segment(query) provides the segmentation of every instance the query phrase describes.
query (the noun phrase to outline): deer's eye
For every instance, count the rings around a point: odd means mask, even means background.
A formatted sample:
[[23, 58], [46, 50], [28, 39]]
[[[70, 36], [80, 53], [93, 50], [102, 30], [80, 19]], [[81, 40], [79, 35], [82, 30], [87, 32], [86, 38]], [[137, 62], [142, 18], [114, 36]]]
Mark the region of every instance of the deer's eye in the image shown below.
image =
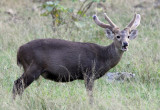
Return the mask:
[[118, 40], [120, 37], [121, 36], [117, 36]]
[[130, 36], [127, 37], [130, 38]]

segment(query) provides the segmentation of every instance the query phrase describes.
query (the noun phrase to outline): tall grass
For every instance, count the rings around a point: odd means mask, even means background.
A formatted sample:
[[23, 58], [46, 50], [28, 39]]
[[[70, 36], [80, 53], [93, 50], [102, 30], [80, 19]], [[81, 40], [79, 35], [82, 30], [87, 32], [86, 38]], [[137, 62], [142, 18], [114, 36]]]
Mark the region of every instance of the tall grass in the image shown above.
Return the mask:
[[[52, 81], [45, 80], [41, 77], [27, 88], [23, 94], [22, 99], [19, 96], [14, 102], [12, 99], [12, 89], [13, 83], [23, 72], [16, 64], [16, 54], [19, 46], [34, 39], [43, 38], [53, 38], [64, 39], [73, 41], [90, 42], [96, 43], [100, 45], [107, 45], [112, 42], [106, 38], [105, 35], [104, 30], [95, 25], [91, 17], [93, 13], [97, 13], [100, 18], [104, 21], [103, 12], [95, 12], [93, 7], [87, 14], [88, 17], [82, 19], [82, 23], [86, 24], [82, 28], [78, 28], [72, 23], [58, 27], [54, 33], [51, 25], [52, 21], [51, 17], [41, 17], [38, 12], [32, 10], [33, 5], [39, 5], [38, 3], [34, 3], [30, 1], [19, 0], [11, 1], [1, 0], [0, 3], [0, 69], [0, 110], [63, 110], [87, 110], [91, 109], [100, 110], [156, 110], [160, 108], [159, 102], [160, 104], [160, 51], [159, 53], [160, 45], [160, 10], [151, 8], [152, 9], [134, 9], [133, 6], [140, 2], [137, 0], [133, 1], [129, 0], [110, 1], [106, 2], [107, 12], [106, 12], [116, 24], [122, 28], [128, 23], [133, 16], [135, 12], [140, 13], [142, 16], [141, 25], [138, 27], [139, 33], [138, 37], [134, 40], [130, 42], [129, 50], [124, 55], [120, 63], [114, 68], [109, 71], [122, 71], [131, 72], [136, 74], [136, 78], [134, 81], [121, 83], [107, 83], [105, 77], [95, 81], [94, 94], [95, 103], [92, 108], [89, 106], [86, 92], [83, 81], [76, 81], [68, 83], [56, 83]], [[14, 18], [4, 12], [10, 8], [17, 11], [17, 15]], [[70, 1], [64, 1], [65, 6], [70, 6]], [[78, 7], [78, 4], [74, 5]]]

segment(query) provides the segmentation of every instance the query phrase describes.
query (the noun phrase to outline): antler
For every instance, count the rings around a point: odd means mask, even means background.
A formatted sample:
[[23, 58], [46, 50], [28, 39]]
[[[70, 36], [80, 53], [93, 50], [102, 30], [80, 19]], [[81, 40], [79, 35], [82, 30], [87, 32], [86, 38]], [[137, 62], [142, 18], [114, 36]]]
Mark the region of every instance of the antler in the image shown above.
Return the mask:
[[105, 17], [105, 18], [109, 23], [110, 24], [106, 24], [100, 21], [96, 15], [93, 16], [93, 18], [96, 24], [101, 27], [104, 28], [108, 28], [113, 31], [116, 32], [118, 28], [110, 19], [106, 14], [107, 13], [104, 13]]
[[116, 27], [117, 27], [111, 20], [107, 15], [108, 14], [104, 13], [105, 18], [109, 23], [111, 26], [115, 28]]
[[96, 15], [94, 15], [93, 18], [96, 24], [101, 27], [103, 28], [107, 28], [112, 29], [112, 26], [111, 26], [100, 21]]
[[141, 18], [140, 14], [135, 14], [134, 17], [127, 26], [126, 29], [127, 27], [130, 31], [131, 30], [135, 29], [139, 26]]

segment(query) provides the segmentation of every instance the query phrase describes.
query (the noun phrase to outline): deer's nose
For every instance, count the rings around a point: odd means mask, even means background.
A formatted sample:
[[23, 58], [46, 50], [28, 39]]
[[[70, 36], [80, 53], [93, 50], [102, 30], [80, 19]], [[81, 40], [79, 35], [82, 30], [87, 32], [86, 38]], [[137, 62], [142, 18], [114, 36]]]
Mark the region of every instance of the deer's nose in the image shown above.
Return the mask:
[[129, 45], [128, 44], [127, 42], [123, 42], [123, 46], [125, 47]]

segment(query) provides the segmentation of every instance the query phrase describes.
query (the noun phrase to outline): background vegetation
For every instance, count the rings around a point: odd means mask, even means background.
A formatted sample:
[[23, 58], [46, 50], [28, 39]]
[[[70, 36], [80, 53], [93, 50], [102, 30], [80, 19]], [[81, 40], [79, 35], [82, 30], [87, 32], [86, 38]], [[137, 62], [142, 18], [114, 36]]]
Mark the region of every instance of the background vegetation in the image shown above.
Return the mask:
[[[1, 0], [0, 3], [0, 110], [87, 110], [91, 109], [100, 110], [159, 110], [160, 106], [160, 55], [160, 11], [153, 0], [144, 1], [134, 0], [106, 0], [106, 2], [101, 2], [105, 7], [101, 6], [98, 2], [94, 3], [86, 13], [77, 20], [71, 18], [71, 15], [77, 12], [83, 2], [78, 1], [64, 0], [59, 3], [66, 8], [73, 9], [72, 13], [68, 12], [62, 12], [61, 16], [64, 22], [59, 25], [53, 25], [53, 19], [50, 15], [45, 17], [41, 15], [43, 11], [38, 7], [43, 5], [41, 2], [26, 0]], [[72, 41], [89, 42], [96, 43], [100, 45], [107, 45], [112, 42], [105, 37], [104, 30], [95, 24], [92, 19], [92, 15], [96, 13], [102, 21], [106, 22], [102, 14], [106, 12], [115, 23], [123, 29], [133, 16], [135, 12], [140, 13], [142, 17], [141, 24], [138, 28], [139, 34], [137, 38], [130, 42], [129, 51], [126, 51], [120, 63], [110, 71], [113, 72], [122, 71], [131, 72], [136, 74], [136, 79], [133, 81], [121, 83], [107, 83], [105, 77], [95, 81], [94, 91], [95, 103], [92, 108], [88, 105], [88, 101], [83, 81], [76, 81], [69, 83], [56, 83], [52, 81], [45, 80], [41, 77], [25, 90], [25, 91], [21, 100], [19, 96], [14, 102], [12, 99], [12, 90], [13, 82], [24, 72], [16, 65], [16, 54], [19, 46], [34, 39], [43, 38], [53, 38], [64, 39]]]

